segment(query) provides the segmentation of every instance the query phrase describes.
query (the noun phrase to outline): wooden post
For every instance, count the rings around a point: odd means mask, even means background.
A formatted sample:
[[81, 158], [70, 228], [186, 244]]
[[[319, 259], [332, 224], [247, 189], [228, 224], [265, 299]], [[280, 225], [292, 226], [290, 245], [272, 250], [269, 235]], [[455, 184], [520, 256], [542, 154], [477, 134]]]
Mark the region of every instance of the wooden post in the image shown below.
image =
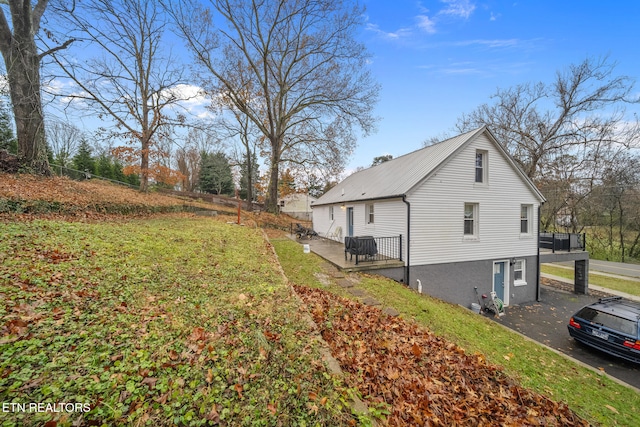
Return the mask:
[[237, 224], [240, 225], [241, 219], [240, 220], [241, 214], [241, 201], [240, 201], [238, 188], [236, 188], [235, 191], [235, 195], [238, 202], [238, 209], [237, 220]]

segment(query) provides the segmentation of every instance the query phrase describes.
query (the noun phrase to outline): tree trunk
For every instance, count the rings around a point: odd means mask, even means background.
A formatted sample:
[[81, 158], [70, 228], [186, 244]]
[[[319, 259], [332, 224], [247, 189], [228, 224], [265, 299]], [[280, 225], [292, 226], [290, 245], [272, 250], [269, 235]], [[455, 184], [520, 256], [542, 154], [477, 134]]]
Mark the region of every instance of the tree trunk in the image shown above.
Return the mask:
[[247, 211], [251, 212], [253, 209], [253, 185], [254, 185], [252, 177], [254, 172], [253, 169], [253, 154], [249, 148], [247, 148], [247, 204], [246, 202], [247, 207]]
[[266, 211], [274, 214], [278, 214], [278, 187], [279, 173], [280, 153], [277, 148], [279, 145], [272, 141], [271, 145], [272, 147], [272, 151], [270, 169], [270, 175], [269, 186], [266, 198], [265, 205]]
[[625, 246], [624, 223], [624, 210], [622, 204], [622, 194], [618, 201], [618, 206], [620, 214], [619, 215], [619, 225], [618, 223], [619, 231], [620, 248], [621, 254], [621, 262], [624, 263], [625, 261]]
[[5, 61], [16, 128], [16, 134], [18, 142], [18, 158], [22, 166], [36, 173], [50, 176], [51, 172], [47, 158], [44, 125], [40, 88], [40, 61], [35, 42], [27, 40], [19, 40], [17, 36], [10, 47], [2, 52]]
[[140, 185], [139, 190], [143, 192], [147, 192], [149, 184], [149, 162], [150, 140], [149, 135], [144, 134], [141, 143], [141, 152], [140, 175]]

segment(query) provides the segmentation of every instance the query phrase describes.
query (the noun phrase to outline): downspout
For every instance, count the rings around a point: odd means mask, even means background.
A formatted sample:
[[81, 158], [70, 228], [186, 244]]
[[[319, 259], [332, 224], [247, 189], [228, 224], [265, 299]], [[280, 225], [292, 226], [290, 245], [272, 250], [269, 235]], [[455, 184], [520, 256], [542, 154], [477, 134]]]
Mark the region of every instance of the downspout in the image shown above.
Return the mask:
[[541, 297], [540, 292], [540, 279], [541, 281], [540, 272], [541, 268], [540, 259], [540, 232], [541, 218], [540, 216], [541, 212], [541, 208], [542, 202], [538, 207], [537, 243], [537, 260], [536, 283], [536, 301], [539, 302]]
[[410, 235], [410, 203], [406, 199], [406, 194], [402, 196], [402, 200], [407, 206], [407, 229], [406, 244], [407, 248], [406, 253], [406, 263], [404, 277], [404, 281], [406, 285], [410, 287], [410, 240], [411, 242]]

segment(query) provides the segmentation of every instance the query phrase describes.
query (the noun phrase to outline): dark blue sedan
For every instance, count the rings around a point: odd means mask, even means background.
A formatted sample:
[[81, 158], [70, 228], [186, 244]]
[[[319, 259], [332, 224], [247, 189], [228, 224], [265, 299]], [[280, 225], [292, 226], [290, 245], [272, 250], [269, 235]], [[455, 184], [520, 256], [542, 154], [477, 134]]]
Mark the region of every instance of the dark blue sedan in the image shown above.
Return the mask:
[[575, 340], [586, 345], [615, 356], [640, 364], [640, 338], [639, 334], [640, 328], [640, 303], [624, 299], [620, 297], [607, 297], [582, 308], [571, 317], [568, 327], [569, 333]]

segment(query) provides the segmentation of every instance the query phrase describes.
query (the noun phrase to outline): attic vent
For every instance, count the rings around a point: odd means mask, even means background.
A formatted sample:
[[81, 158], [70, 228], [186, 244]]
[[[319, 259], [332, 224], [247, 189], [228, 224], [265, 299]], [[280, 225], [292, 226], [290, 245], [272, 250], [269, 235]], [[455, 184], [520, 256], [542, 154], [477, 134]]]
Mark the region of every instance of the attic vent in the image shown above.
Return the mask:
[[362, 192], [361, 195], [365, 195], [366, 193], [367, 192]]
[[344, 192], [344, 187], [341, 192], [341, 195], [344, 196], [345, 190]]

